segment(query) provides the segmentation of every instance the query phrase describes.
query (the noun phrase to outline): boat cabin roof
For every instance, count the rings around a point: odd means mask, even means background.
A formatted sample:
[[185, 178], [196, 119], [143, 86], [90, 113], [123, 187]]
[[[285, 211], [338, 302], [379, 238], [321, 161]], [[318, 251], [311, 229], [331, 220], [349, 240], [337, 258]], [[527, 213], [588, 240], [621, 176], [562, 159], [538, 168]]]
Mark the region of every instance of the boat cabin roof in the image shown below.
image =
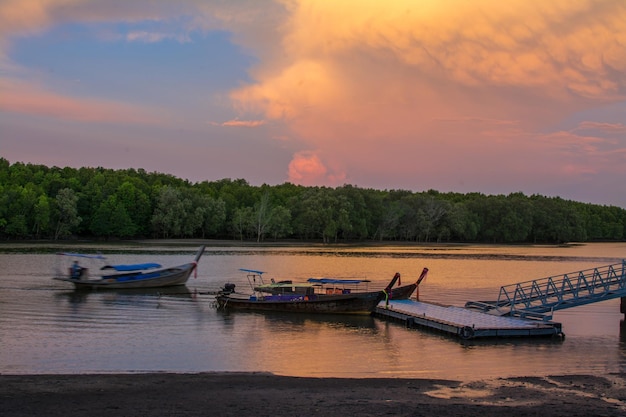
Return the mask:
[[[121, 272], [127, 272], [143, 270], [161, 268], [162, 266], [157, 263], [142, 263], [138, 264], [128, 264], [108, 265], [102, 266], [101, 270], [113, 270]], [[82, 258], [100, 260], [106, 260], [106, 257], [101, 254], [89, 254], [66, 252], [61, 252], [57, 255], [78, 258]]]
[[99, 254], [87, 254], [77, 253], [65, 252], [61, 252], [57, 254], [63, 256], [76, 257], [94, 259], [106, 259], [103, 255]]
[[309, 288], [313, 287], [313, 284], [301, 283], [277, 282], [279, 283], [275, 283], [258, 285], [257, 288]]
[[264, 271], [261, 271], [249, 269], [240, 268], [239, 270], [243, 272], [251, 273], [261, 275], [265, 273]]
[[[324, 278], [309, 278], [306, 283], [296, 284], [289, 281], [272, 282], [271, 284], [263, 284], [256, 287], [259, 288], [263, 288], [300, 287], [309, 287], [313, 285], [358, 285], [362, 283], [368, 283], [372, 281], [364, 279], [346, 279]], [[252, 269], [241, 268], [238, 270], [250, 274], [262, 276], [266, 272]]]

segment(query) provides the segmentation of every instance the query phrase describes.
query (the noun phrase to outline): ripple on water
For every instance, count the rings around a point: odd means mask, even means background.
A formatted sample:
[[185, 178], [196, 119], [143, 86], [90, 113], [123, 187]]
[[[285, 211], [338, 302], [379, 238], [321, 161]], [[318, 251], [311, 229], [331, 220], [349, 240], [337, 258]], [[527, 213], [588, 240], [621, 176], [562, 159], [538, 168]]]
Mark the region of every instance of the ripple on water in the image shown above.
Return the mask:
[[[514, 340], [463, 343], [437, 333], [406, 328], [398, 324], [368, 317], [281, 315], [219, 312], [213, 308], [214, 300], [208, 290], [240, 277], [236, 270], [243, 267], [265, 270], [277, 278], [306, 278], [314, 276], [365, 277], [373, 280], [372, 285], [385, 285], [396, 271], [402, 272], [402, 281], [412, 281], [425, 265], [431, 270], [420, 291], [423, 300], [458, 305], [468, 300], [496, 299], [500, 285], [602, 265], [615, 254], [604, 247], [600, 249], [570, 248], [461, 248], [468, 254], [456, 256], [440, 256], [453, 250], [442, 251], [438, 256], [422, 256], [426, 249], [394, 248], [390, 254], [378, 248], [375, 254], [340, 249], [338, 254], [314, 251], [211, 251], [201, 261], [197, 279], [190, 280], [182, 293], [74, 292], [65, 284], [48, 278], [53, 255], [37, 254], [0, 254], [0, 373], [69, 373], [163, 371], [182, 372], [222, 371], [251, 371], [304, 376], [399, 377], [432, 377], [448, 379], [478, 379], [488, 377], [585, 373], [601, 374], [626, 370], [626, 333], [617, 300], [564, 311], [554, 317], [563, 324], [566, 337], [563, 342]], [[170, 259], [188, 261], [188, 256], [174, 253]], [[149, 260], [162, 259], [164, 254], [154, 254]], [[122, 262], [137, 258], [129, 255]], [[626, 243], [619, 250], [626, 253]]]

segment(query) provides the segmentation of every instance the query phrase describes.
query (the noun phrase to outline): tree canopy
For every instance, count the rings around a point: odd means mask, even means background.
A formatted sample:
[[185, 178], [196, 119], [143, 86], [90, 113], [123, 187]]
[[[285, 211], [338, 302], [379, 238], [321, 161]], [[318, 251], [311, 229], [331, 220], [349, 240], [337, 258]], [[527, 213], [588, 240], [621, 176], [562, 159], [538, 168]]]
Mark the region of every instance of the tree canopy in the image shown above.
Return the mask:
[[591, 204], [538, 195], [527, 196], [519, 192], [503, 195], [444, 193], [432, 190], [422, 192], [367, 189], [349, 185], [337, 187], [307, 187], [290, 184], [252, 186], [244, 179], [224, 179], [194, 183], [166, 174], [138, 169], [115, 170], [102, 168], [63, 168], [21, 163], [12, 164], [0, 156], [0, 239], [65, 239], [78, 237], [100, 239], [155, 238], [199, 238], [261, 241], [287, 239], [330, 243], [376, 241], [522, 243], [556, 243], [606, 240], [621, 241], [626, 239], [626, 210], [618, 207]]

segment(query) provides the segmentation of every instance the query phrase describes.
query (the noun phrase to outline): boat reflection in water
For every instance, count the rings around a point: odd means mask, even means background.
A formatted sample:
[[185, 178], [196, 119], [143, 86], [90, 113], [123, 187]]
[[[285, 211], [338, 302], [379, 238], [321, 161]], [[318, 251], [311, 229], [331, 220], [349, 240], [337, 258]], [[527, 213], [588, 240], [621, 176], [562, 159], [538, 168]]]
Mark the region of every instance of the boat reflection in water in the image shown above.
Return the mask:
[[71, 304], [79, 304], [88, 302], [88, 300], [101, 299], [105, 304], [109, 303], [135, 305], [142, 300], [157, 300], [163, 297], [181, 299], [193, 299], [197, 297], [197, 291], [192, 291], [184, 285], [165, 288], [147, 288], [125, 289], [113, 289], [101, 292], [74, 290], [55, 294], [58, 299], [66, 299]]

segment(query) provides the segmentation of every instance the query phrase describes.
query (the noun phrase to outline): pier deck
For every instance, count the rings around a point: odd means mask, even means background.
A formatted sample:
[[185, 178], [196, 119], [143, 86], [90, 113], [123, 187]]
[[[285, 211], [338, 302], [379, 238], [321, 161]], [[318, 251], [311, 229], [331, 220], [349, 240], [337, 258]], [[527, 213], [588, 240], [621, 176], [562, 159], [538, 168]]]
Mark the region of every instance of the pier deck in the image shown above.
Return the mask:
[[529, 337], [562, 336], [560, 323], [494, 315], [462, 307], [446, 306], [410, 300], [393, 300], [387, 304], [383, 301], [377, 306], [373, 314], [378, 317], [390, 319], [406, 323], [407, 327], [414, 328], [422, 327], [440, 331], [465, 339], [503, 337]]

